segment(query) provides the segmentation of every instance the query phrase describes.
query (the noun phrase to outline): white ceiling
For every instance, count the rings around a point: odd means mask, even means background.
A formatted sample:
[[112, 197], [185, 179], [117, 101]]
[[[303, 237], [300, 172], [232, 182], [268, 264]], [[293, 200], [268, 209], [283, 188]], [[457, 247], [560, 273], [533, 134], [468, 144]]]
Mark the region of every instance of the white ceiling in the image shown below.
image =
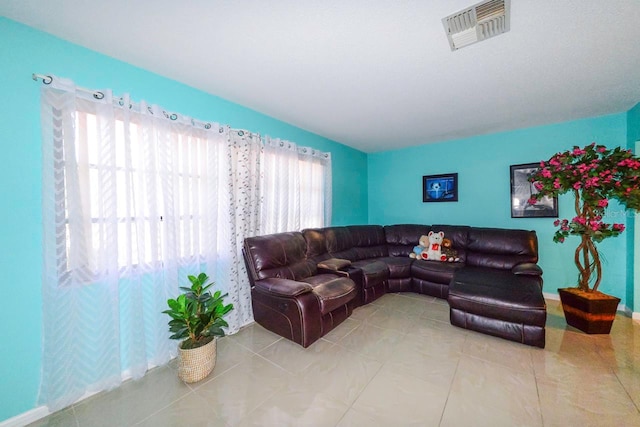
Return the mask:
[[0, 11], [2, 15], [70, 41], [232, 101], [368, 153], [464, 137], [626, 111], [640, 101], [640, 0], [511, 0], [511, 31], [452, 53], [440, 19], [477, 2], [473, 0], [313, 0], [183, 0], [100, 0], [1, 0]]

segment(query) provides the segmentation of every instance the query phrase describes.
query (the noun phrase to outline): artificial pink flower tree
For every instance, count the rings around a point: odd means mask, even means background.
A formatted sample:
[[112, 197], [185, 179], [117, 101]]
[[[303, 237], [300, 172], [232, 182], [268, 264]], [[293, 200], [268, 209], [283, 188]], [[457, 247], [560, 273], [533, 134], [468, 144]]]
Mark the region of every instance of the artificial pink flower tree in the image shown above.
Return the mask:
[[597, 290], [602, 277], [602, 267], [596, 244], [607, 238], [619, 236], [625, 229], [624, 223], [608, 223], [604, 221], [610, 200], [617, 200], [624, 209], [640, 210], [640, 159], [633, 155], [631, 151], [618, 147], [611, 149], [594, 143], [582, 148], [576, 146], [571, 150], [556, 154], [547, 161], [541, 161], [539, 170], [529, 178], [538, 192], [528, 201], [532, 204], [545, 196], [555, 197], [568, 192], [574, 193], [576, 216], [572, 219], [555, 220], [554, 225], [557, 229], [552, 240], [561, 243], [570, 235], [580, 236], [581, 240], [575, 252], [575, 262], [579, 271], [578, 286], [582, 291], [592, 292]]

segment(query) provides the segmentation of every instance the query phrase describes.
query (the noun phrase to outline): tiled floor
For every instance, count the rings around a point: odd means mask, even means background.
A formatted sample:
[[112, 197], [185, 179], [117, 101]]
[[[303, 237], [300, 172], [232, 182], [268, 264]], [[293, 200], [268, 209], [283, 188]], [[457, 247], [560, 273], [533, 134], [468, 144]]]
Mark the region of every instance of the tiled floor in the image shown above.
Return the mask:
[[255, 325], [219, 341], [217, 366], [211, 376], [200, 383], [185, 385], [177, 379], [175, 363], [151, 371], [140, 381], [132, 381], [113, 391], [97, 395], [32, 425], [79, 426], [368, 426], [640, 426], [640, 324], [619, 315], [609, 336], [589, 336], [567, 327], [558, 302], [548, 300], [547, 347], [543, 350], [463, 330], [449, 325], [447, 302], [416, 294], [387, 294], [375, 303], [357, 309], [350, 319], [306, 350]]

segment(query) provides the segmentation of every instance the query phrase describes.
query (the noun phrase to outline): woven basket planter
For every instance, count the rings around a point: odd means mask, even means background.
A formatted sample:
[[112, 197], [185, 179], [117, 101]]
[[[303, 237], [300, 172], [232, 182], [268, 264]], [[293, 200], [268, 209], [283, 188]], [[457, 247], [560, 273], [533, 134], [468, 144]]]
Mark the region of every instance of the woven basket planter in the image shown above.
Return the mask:
[[205, 378], [210, 374], [214, 367], [216, 362], [216, 339], [214, 339], [206, 345], [193, 349], [182, 349], [182, 342], [179, 346], [180, 360], [179, 359], [178, 374], [179, 378], [186, 383], [192, 383], [197, 382]]

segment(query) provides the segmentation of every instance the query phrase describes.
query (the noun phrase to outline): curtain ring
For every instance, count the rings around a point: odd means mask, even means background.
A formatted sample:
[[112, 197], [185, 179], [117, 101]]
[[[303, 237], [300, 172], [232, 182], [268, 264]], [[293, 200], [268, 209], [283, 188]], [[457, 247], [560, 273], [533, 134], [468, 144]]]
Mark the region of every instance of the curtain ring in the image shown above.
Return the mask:
[[174, 114], [171, 114], [169, 118], [174, 121], [177, 120], [177, 114], [173, 113]]
[[104, 99], [104, 93], [99, 91], [97, 91], [93, 93], [93, 97], [98, 100]]
[[211, 124], [210, 123], [206, 123], [204, 126], [205, 129], [209, 129], [211, 128]]

